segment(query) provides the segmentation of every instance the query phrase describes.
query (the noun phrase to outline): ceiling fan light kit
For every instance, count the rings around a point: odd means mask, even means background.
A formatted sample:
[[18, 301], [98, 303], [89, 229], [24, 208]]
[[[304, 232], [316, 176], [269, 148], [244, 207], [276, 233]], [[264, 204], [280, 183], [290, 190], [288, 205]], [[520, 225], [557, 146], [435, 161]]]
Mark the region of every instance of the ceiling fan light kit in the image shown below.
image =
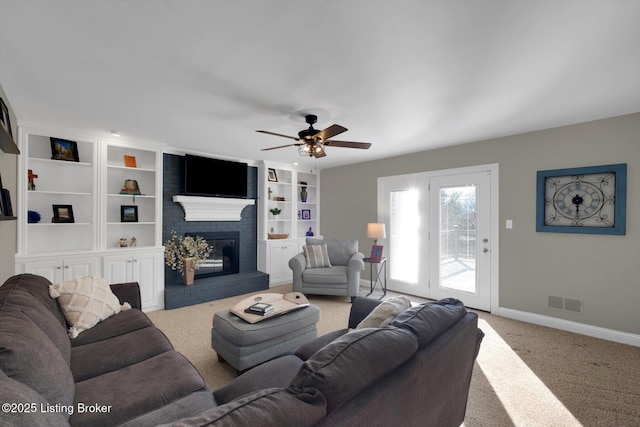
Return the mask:
[[293, 146], [297, 146], [299, 155], [318, 158], [327, 156], [323, 146], [332, 146], [348, 148], [366, 149], [370, 148], [371, 143], [354, 142], [346, 141], [336, 141], [329, 139], [348, 130], [347, 128], [336, 124], [330, 126], [323, 130], [316, 130], [312, 125], [317, 122], [317, 116], [312, 114], [305, 115], [305, 121], [309, 124], [309, 128], [298, 132], [298, 138], [291, 136], [263, 130], [257, 130], [256, 132], [292, 139], [300, 142], [291, 144], [267, 148], [260, 151], [265, 151]]

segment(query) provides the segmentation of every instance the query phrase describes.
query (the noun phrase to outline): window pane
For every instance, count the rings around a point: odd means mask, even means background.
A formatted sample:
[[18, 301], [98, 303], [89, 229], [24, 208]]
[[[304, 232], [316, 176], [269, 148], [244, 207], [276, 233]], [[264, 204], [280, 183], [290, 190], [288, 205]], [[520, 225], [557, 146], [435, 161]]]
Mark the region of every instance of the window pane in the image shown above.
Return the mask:
[[476, 286], [476, 185], [468, 185], [467, 186], [440, 188], [440, 287], [475, 293]]
[[420, 224], [420, 217], [418, 208], [419, 192], [413, 188], [409, 190], [394, 191], [390, 192], [390, 275], [391, 279], [397, 280], [414, 284], [418, 281], [419, 240], [418, 231]]

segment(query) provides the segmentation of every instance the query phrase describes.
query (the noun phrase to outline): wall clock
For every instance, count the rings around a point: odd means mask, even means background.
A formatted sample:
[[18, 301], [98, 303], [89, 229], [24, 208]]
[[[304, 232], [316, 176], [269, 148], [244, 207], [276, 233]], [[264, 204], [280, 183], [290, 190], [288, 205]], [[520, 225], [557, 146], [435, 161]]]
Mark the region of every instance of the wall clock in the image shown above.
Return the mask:
[[604, 234], [624, 235], [626, 231], [626, 187], [627, 163], [610, 165], [551, 170], [537, 171], [536, 232], [550, 232]]

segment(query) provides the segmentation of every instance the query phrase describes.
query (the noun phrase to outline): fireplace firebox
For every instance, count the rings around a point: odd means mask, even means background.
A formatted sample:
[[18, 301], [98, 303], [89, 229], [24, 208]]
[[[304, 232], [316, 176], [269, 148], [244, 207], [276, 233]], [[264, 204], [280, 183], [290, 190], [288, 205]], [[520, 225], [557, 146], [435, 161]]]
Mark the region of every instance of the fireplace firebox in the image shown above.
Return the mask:
[[226, 231], [222, 232], [210, 232], [186, 233], [193, 236], [198, 235], [204, 238], [212, 249], [211, 253], [203, 265], [195, 271], [195, 279], [201, 278], [239, 273], [239, 237], [240, 233], [237, 231]]

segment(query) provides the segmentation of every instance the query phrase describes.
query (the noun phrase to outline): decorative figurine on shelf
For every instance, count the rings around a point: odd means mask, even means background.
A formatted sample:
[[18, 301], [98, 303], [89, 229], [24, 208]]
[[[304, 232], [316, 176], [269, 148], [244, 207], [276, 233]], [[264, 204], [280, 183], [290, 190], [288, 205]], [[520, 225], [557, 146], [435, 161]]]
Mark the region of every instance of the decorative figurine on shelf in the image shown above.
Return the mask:
[[272, 191], [271, 187], [268, 187], [268, 200], [272, 200], [272, 195], [273, 191]]
[[313, 233], [311, 226], [307, 232], [306, 231], [306, 236], [314, 236], [314, 231]]
[[270, 212], [275, 216], [279, 215], [282, 211], [280, 208], [272, 208], [271, 207]]
[[301, 212], [302, 211], [298, 210], [297, 213], [298, 220], [302, 219], [301, 218]]
[[118, 246], [121, 247], [126, 247], [128, 246], [126, 238], [120, 238], [118, 241]]
[[120, 194], [124, 194], [141, 195], [140, 189], [138, 184], [136, 180], [129, 179], [125, 179], [124, 187], [120, 190]]
[[301, 201], [302, 203], [306, 203], [308, 194], [306, 188], [307, 188], [306, 186], [302, 186], [300, 195]]
[[28, 213], [28, 223], [38, 223], [41, 219], [41, 215], [36, 211], [29, 210]]
[[132, 247], [136, 247], [137, 245], [137, 240], [135, 236], [133, 236], [130, 240], [130, 242], [129, 246]]
[[33, 191], [36, 190], [36, 186], [34, 180], [36, 178], [38, 178], [38, 175], [34, 174], [31, 168], [28, 171], [28, 189], [29, 191]]

